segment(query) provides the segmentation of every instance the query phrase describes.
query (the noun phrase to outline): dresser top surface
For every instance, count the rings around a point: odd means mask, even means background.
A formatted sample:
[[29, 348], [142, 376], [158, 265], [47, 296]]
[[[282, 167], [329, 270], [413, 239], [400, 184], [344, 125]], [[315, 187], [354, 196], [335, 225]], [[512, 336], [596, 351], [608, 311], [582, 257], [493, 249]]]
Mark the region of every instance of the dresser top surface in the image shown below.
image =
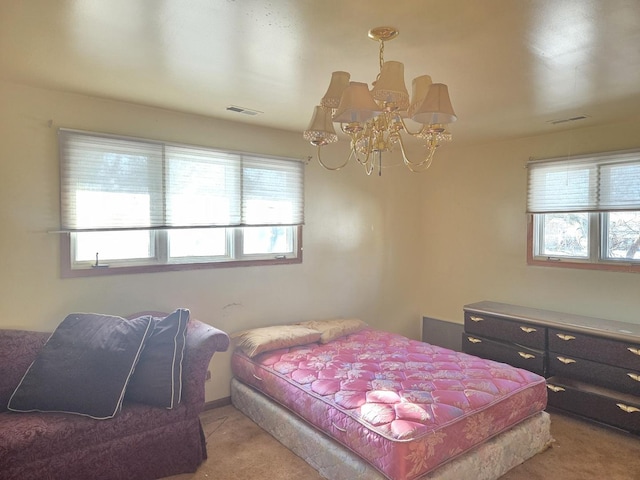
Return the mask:
[[483, 301], [464, 305], [464, 311], [524, 321], [539, 325], [582, 333], [602, 336], [618, 340], [640, 343], [640, 324], [636, 324], [611, 320], [546, 310], [489, 301]]

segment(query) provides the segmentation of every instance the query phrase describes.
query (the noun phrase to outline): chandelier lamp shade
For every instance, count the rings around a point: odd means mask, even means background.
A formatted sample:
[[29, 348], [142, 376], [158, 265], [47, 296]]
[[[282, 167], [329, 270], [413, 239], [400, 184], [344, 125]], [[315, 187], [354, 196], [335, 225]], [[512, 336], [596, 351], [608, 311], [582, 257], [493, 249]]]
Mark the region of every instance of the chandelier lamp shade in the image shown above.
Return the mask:
[[[412, 81], [412, 94], [410, 98], [405, 84], [403, 63], [395, 61], [384, 61], [384, 43], [398, 36], [399, 32], [395, 27], [375, 27], [368, 32], [369, 38], [379, 41], [380, 71], [370, 90], [367, 83], [351, 81], [349, 72], [333, 71], [329, 86], [319, 105], [315, 107], [308, 129], [304, 131], [303, 137], [317, 148], [318, 162], [327, 170], [341, 170], [352, 158], [365, 167], [367, 175], [371, 174], [377, 166], [380, 175], [382, 170], [382, 153], [392, 151], [398, 144], [404, 164], [413, 172], [420, 172], [428, 169], [440, 144], [451, 140], [452, 136], [445, 128], [457, 119], [451, 103], [447, 85], [433, 82], [428, 74], [417, 77]], [[339, 140], [333, 123], [339, 123], [341, 131], [349, 137], [351, 144], [350, 152], [344, 162], [330, 166], [322, 159], [321, 148]], [[420, 158], [410, 160], [403, 137], [416, 137], [423, 145], [424, 151]], [[417, 130], [412, 132], [404, 121], [407, 117], [418, 124]]]

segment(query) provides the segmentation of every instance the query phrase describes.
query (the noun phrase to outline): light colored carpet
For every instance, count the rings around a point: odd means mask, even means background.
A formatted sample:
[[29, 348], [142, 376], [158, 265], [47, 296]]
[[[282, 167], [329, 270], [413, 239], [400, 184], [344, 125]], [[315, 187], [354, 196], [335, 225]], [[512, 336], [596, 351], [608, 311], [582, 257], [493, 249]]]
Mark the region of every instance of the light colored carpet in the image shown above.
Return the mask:
[[[500, 480], [584, 480], [588, 479], [625, 480], [640, 480], [640, 437], [632, 435], [551, 411], [552, 434], [555, 439], [553, 446], [505, 474]], [[231, 405], [206, 411], [201, 415], [207, 440], [208, 459], [196, 473], [174, 476], [164, 480], [249, 480], [253, 479], [286, 480], [321, 480], [320, 475], [302, 460], [283, 446], [235, 408]]]

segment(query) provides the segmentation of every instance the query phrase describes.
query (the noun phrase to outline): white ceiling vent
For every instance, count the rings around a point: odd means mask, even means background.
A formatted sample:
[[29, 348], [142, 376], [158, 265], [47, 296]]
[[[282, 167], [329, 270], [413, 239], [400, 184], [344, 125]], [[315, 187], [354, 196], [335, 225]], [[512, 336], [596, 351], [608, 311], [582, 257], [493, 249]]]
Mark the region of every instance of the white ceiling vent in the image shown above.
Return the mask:
[[226, 107], [226, 110], [247, 115], [254, 116], [263, 113], [263, 112], [246, 108], [233, 105], [231, 105]]

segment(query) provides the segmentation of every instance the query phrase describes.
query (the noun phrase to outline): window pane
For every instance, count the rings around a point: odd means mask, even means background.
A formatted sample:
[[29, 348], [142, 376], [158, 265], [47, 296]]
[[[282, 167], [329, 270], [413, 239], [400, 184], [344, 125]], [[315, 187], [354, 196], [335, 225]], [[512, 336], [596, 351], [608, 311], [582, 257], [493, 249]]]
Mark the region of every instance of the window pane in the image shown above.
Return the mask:
[[266, 223], [278, 223], [280, 222], [285, 223], [292, 217], [292, 202], [288, 201], [261, 199], [250, 199], [245, 202], [247, 224]]
[[597, 202], [596, 194], [597, 190], [597, 169], [592, 165], [579, 162], [544, 162], [539, 164], [533, 163], [529, 165], [528, 180], [528, 211], [533, 213], [540, 212], [568, 212], [592, 209]]
[[304, 166], [301, 162], [278, 159], [261, 158], [249, 156], [243, 156], [242, 181], [242, 203], [243, 223], [249, 225], [291, 225], [303, 223], [304, 219]]
[[[629, 163], [609, 164], [601, 166], [600, 203], [601, 211], [619, 210], [617, 211], [636, 209], [640, 206], [640, 159], [636, 158], [635, 162]], [[640, 157], [639, 154], [635, 157]]]
[[144, 231], [123, 231], [101, 232], [84, 232], [75, 234], [75, 262], [85, 262], [90, 261], [95, 262], [97, 253], [101, 263], [106, 260], [127, 260], [154, 257], [153, 240], [153, 232]]
[[557, 214], [548, 214], [540, 215], [541, 219], [540, 225], [542, 230], [539, 234], [540, 244], [538, 250], [540, 255], [558, 257], [589, 258], [589, 213], [559, 213]]
[[103, 224], [117, 225], [119, 219], [125, 218], [134, 226], [148, 226], [150, 222], [151, 199], [149, 195], [132, 193], [117, 193], [105, 191], [94, 191], [76, 190], [76, 215], [79, 225]]
[[240, 181], [241, 175], [239, 159], [232, 155], [227, 155], [204, 149], [166, 146], [167, 156], [167, 224], [174, 226], [194, 226], [231, 225], [240, 223], [240, 198], [241, 194]]
[[244, 228], [243, 253], [248, 255], [255, 254], [284, 254], [293, 252], [293, 227], [253, 227], [249, 228]]
[[162, 224], [162, 201], [160, 197], [163, 185], [162, 180], [162, 145], [156, 143], [60, 130], [61, 160], [61, 226], [65, 229], [100, 229], [149, 227]]
[[640, 260], [640, 212], [611, 212], [604, 215], [604, 223], [605, 227], [604, 234], [604, 256], [608, 259], [629, 259]]
[[174, 230], [168, 231], [169, 243], [169, 257], [201, 257], [222, 256], [227, 255], [226, 229], [222, 228], [213, 228], [211, 229], [196, 229]]

